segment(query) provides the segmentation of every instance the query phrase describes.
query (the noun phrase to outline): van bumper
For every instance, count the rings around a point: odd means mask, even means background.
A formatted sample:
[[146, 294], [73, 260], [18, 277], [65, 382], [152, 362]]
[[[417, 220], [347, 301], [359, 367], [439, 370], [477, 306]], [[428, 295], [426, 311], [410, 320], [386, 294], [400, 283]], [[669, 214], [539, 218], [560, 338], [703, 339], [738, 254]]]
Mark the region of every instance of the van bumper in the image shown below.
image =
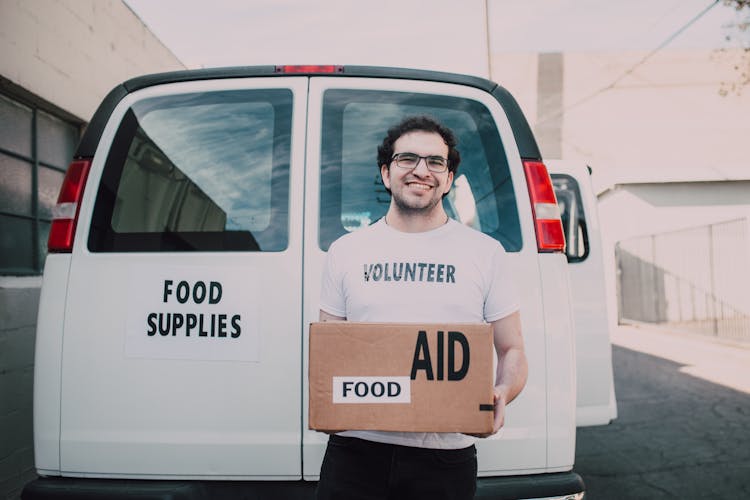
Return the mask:
[[481, 477], [477, 479], [477, 491], [474, 500], [510, 500], [523, 499], [546, 500], [582, 500], [585, 487], [583, 480], [579, 475], [573, 472], [563, 472], [561, 473], [539, 474], [515, 476]]
[[[53, 477], [43, 477], [26, 484], [21, 496], [22, 500], [89, 500], [98, 499], [125, 500], [143, 499], [154, 500], [204, 500], [246, 498], [277, 498], [307, 500], [313, 499], [317, 482], [308, 481], [195, 481], [96, 479]], [[580, 476], [572, 472], [562, 473], [478, 478], [476, 500], [518, 500], [522, 499], [549, 500], [573, 500], [584, 491], [584, 483]]]

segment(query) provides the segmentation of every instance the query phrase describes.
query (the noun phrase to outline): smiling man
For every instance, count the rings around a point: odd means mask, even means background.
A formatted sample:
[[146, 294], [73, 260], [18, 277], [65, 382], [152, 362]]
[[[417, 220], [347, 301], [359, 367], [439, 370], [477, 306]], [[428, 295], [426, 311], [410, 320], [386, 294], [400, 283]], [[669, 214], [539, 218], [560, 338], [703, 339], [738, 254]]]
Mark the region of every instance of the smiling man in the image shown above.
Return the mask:
[[[341, 237], [330, 246], [323, 273], [321, 293], [320, 319], [381, 322], [466, 323], [492, 322], [498, 362], [495, 386], [495, 415], [494, 434], [503, 424], [506, 405], [514, 399], [525, 385], [527, 365], [521, 332], [518, 300], [511, 276], [510, 264], [504, 249], [496, 240], [449, 218], [441, 200], [450, 191], [460, 158], [453, 132], [429, 117], [410, 117], [390, 129], [378, 150], [378, 164], [384, 185], [392, 197], [386, 216], [368, 227]], [[317, 493], [318, 499], [472, 499], [475, 493], [477, 468], [475, 437], [456, 433], [418, 433], [363, 431], [346, 431], [330, 436]]]
[[[399, 230], [409, 232], [420, 232], [432, 229], [446, 223], [448, 218], [442, 205], [441, 200], [450, 190], [457, 165], [460, 161], [458, 152], [454, 149], [452, 156], [445, 138], [438, 133], [417, 129], [403, 133], [390, 148], [388, 139], [379, 150], [381, 174], [384, 185], [391, 195], [391, 205], [385, 220], [388, 224], [388, 214], [391, 219], [390, 224]], [[418, 124], [416, 120], [406, 124]], [[391, 168], [394, 164], [398, 168]]]

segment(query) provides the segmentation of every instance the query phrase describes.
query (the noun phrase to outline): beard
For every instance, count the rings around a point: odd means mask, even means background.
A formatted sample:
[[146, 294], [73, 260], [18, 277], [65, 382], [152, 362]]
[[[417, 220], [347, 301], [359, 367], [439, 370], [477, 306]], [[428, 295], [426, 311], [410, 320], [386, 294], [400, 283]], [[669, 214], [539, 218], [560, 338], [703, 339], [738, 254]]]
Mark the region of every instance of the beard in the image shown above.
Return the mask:
[[397, 192], [392, 192], [391, 194], [394, 204], [401, 214], [408, 217], [430, 214], [438, 204], [442, 202], [442, 196], [437, 197], [426, 200], [411, 200]]

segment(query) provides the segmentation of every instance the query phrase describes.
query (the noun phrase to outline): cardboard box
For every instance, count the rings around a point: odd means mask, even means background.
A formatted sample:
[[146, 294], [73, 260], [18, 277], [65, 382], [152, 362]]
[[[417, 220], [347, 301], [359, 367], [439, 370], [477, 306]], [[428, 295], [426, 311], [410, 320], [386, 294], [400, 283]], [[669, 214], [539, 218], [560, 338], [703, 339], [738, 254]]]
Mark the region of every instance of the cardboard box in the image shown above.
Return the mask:
[[491, 432], [493, 425], [493, 389], [494, 385], [492, 327], [488, 324], [413, 324], [337, 322], [322, 322], [310, 324], [309, 395], [309, 428], [317, 430], [363, 430], [482, 433]]

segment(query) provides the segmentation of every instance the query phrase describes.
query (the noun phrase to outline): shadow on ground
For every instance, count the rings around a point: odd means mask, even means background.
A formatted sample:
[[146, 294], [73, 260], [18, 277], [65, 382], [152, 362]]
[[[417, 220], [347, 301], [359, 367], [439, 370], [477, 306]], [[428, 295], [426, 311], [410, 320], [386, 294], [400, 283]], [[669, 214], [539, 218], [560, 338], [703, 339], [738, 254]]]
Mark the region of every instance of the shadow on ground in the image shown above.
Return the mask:
[[619, 418], [608, 426], [584, 428], [578, 430], [575, 469], [583, 478], [587, 486], [586, 500], [708, 499], [750, 498], [750, 395], [679, 372], [681, 364], [613, 345], [613, 359]]

